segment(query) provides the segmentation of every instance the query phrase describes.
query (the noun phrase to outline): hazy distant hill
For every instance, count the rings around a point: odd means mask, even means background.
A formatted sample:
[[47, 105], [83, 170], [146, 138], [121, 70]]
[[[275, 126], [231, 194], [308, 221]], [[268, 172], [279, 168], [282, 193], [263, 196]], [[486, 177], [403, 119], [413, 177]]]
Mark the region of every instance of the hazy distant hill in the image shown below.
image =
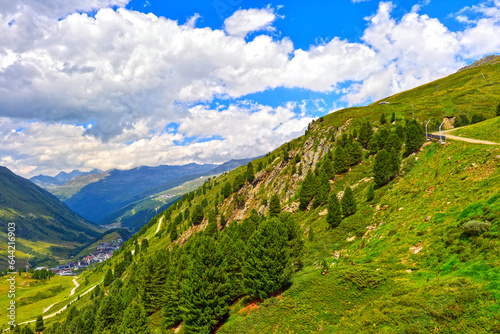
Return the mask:
[[68, 173], [62, 171], [53, 177], [44, 175], [38, 175], [28, 179], [33, 182], [39, 186], [45, 189], [49, 189], [57, 187], [62, 185], [68, 181], [76, 177], [84, 175], [103, 173], [99, 169], [94, 169], [89, 172], [83, 172], [77, 169], [72, 171]]

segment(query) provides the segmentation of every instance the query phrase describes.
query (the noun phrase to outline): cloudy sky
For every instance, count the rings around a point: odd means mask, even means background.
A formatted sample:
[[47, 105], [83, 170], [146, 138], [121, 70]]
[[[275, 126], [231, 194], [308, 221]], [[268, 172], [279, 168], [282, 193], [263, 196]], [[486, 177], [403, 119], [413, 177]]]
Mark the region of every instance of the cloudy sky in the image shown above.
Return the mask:
[[135, 0], [0, 0], [0, 164], [25, 177], [41, 174], [53, 175], [60, 171], [120, 168], [127, 169], [142, 165], [198, 163], [221, 163], [230, 159], [260, 155], [301, 134], [311, 120], [344, 107], [365, 104], [444, 76], [486, 55], [500, 53], [500, 0], [436, 1], [317, 0], [313, 4], [300, 0], [282, 0], [278, 2], [238, 0], [187, 1]]

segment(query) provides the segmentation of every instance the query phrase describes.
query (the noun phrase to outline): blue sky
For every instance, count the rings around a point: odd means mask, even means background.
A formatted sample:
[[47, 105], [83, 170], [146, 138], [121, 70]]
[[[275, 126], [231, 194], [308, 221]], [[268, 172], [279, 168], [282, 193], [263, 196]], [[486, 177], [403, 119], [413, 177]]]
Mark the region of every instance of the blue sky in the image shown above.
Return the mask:
[[121, 168], [126, 169], [144, 165], [199, 163], [221, 163], [230, 159], [261, 155], [302, 134], [310, 120], [346, 107], [361, 106], [453, 73], [459, 68], [487, 55], [500, 53], [500, 0], [459, 0], [448, 2], [434, 0], [404, 1], [346, 0], [309, 2], [288, 0], [278, 2], [234, 0], [189, 1], [121, 0], [21, 1], [22, 6], [10, 2], [0, 8], [0, 164], [26, 177], [42, 173], [54, 175], [61, 171]]

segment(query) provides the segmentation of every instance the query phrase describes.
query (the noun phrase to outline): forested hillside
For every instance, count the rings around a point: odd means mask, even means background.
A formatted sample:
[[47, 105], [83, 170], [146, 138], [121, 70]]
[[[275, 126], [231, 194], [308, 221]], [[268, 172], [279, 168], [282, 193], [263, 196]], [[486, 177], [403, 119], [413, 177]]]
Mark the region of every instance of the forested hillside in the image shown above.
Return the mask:
[[390, 103], [341, 110], [313, 121], [304, 135], [241, 167], [205, 182], [199, 189], [184, 196], [133, 236], [113, 258], [83, 276], [93, 282], [104, 281], [92, 292], [83, 297], [52, 323], [44, 333], [310, 333], [322, 332], [333, 333], [487, 333], [499, 331], [500, 265], [500, 146], [476, 144], [448, 140], [445, 144], [425, 139], [425, 124], [430, 120], [427, 130], [432, 131], [448, 116], [449, 126], [466, 126], [472, 122], [474, 131], [499, 132], [500, 128], [481, 128], [481, 123], [498, 124], [494, 119], [500, 100], [500, 63], [473, 68], [383, 100]]

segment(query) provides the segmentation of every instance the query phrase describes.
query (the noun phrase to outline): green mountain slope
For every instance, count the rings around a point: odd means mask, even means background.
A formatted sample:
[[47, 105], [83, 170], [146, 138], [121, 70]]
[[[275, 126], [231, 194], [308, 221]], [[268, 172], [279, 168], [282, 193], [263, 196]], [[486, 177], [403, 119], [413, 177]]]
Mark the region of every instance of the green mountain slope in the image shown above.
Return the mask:
[[[82, 333], [126, 332], [132, 329], [136, 332], [171, 333], [178, 328], [185, 333], [430, 333], [491, 333], [499, 330], [500, 269], [500, 147], [448, 140], [445, 145], [423, 140], [424, 124], [431, 118], [437, 125], [446, 117], [465, 115], [470, 121], [475, 113], [492, 119], [500, 98], [500, 64], [475, 67], [386, 99], [390, 104], [374, 104], [364, 107], [341, 110], [312, 122], [305, 134], [261, 158], [206, 182], [198, 191], [190, 193], [153, 219], [126, 243], [118, 254], [95, 270], [86, 274], [90, 281], [96, 282], [105, 277], [101, 292], [92, 299], [88, 295], [75, 305], [81, 314], [95, 315], [94, 327]], [[46, 333], [57, 333], [72, 328], [89, 326], [87, 316], [76, 317], [74, 310], [62, 314], [71, 324], [58, 320]], [[336, 212], [335, 198], [341, 201], [340, 217]], [[414, 107], [416, 121], [412, 120], [411, 103]], [[349, 199], [351, 190], [356, 206]]]
[[[54, 196], [31, 182], [16, 175], [4, 167], [0, 167], [0, 219], [4, 227], [9, 222], [14, 222], [16, 226], [16, 236], [17, 242], [16, 247], [19, 252], [20, 259], [30, 254], [35, 258], [53, 255], [63, 255], [75, 247], [83, 245], [91, 241], [100, 234], [100, 229], [76, 214]], [[2, 269], [4, 269], [7, 252], [4, 248], [6, 243], [2, 243], [2, 252], [0, 258]], [[6, 239], [6, 229], [0, 232], [0, 238]], [[25, 261], [19, 261], [24, 265]]]

